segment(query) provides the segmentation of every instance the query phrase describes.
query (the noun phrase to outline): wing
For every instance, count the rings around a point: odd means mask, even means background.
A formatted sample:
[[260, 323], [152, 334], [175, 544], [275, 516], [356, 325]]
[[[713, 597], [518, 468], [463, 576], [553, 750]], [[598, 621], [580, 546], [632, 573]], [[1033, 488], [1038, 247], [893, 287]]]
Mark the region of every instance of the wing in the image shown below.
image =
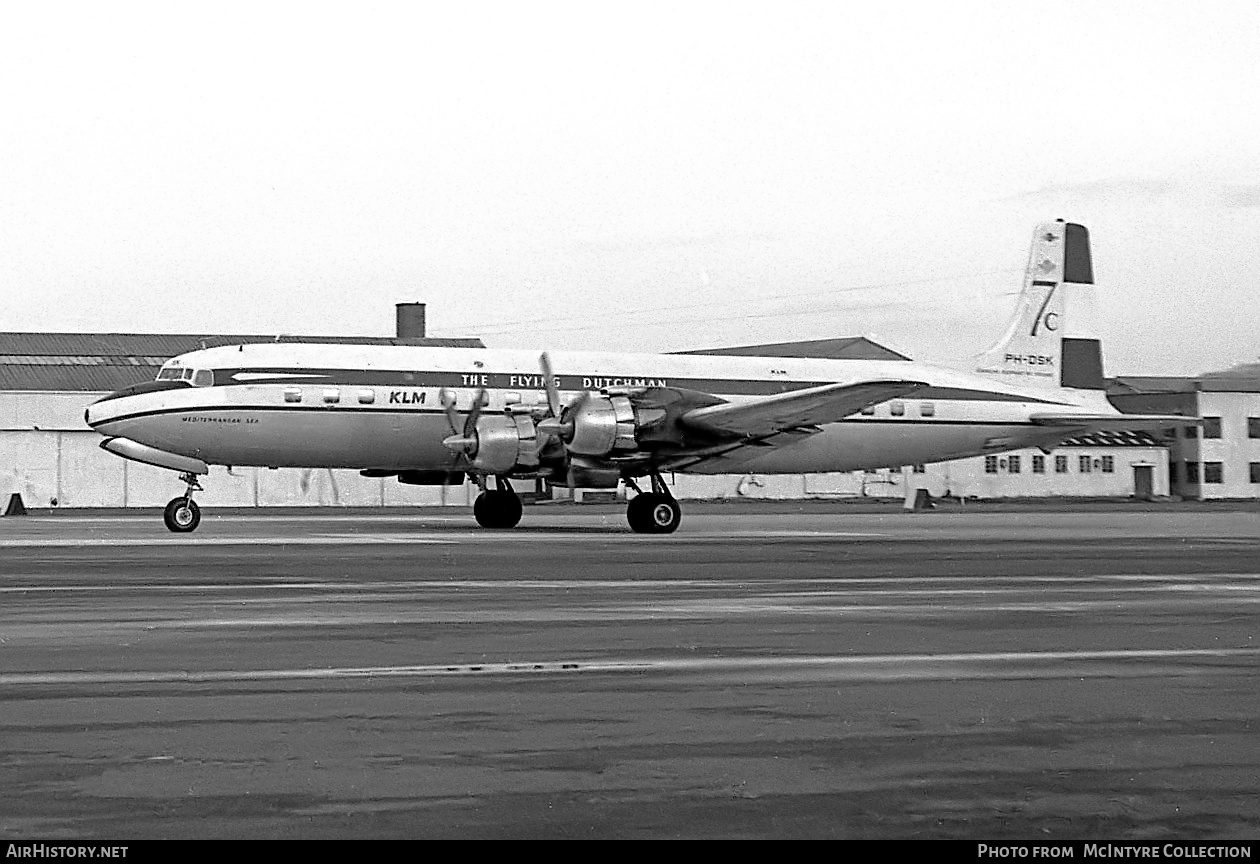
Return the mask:
[[1029, 416], [1030, 421], [1037, 425], [1066, 428], [1076, 431], [1118, 432], [1155, 429], [1202, 424], [1198, 418], [1175, 415], [1145, 415], [1105, 414], [1099, 415], [1065, 414], [1060, 415], [1036, 413]]
[[737, 403], [724, 403], [690, 409], [678, 419], [682, 425], [703, 431], [752, 438], [769, 436], [786, 430], [835, 422], [858, 412], [864, 408], [906, 395], [929, 386], [924, 382], [895, 379], [867, 381], [855, 384], [835, 384], [803, 389]]

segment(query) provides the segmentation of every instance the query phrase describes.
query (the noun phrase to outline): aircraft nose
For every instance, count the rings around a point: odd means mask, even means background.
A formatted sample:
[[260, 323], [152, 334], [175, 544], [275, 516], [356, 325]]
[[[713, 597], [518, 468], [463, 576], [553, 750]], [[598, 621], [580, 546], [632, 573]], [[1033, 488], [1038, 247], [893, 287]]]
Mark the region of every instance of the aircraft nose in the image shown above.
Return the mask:
[[192, 386], [189, 382], [180, 380], [154, 380], [140, 383], [114, 391], [101, 397], [86, 408], [84, 418], [87, 425], [100, 431], [98, 427], [112, 419], [122, 416], [124, 412], [123, 403], [130, 397], [170, 390], [185, 389]]
[[84, 413], [84, 421], [86, 425], [94, 429], [106, 422], [112, 417], [117, 415], [117, 403], [110, 405], [112, 401], [120, 397], [116, 391], [101, 398], [86, 406]]

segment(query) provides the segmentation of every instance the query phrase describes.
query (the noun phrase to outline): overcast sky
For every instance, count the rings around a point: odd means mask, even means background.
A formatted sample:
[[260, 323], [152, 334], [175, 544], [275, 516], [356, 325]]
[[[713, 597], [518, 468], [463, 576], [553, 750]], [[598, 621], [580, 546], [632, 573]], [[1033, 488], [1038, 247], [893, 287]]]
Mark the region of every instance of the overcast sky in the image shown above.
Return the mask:
[[1193, 374], [1256, 358], [1260, 264], [1260, 3], [1248, 2], [652, 3], [528, 3], [0, 3], [0, 330], [393, 335], [394, 302], [427, 302], [430, 335], [480, 335], [492, 347], [651, 351], [866, 334], [922, 360], [966, 359], [998, 337], [1014, 301], [1034, 224], [1058, 218], [1085, 223], [1092, 233], [1107, 373]]

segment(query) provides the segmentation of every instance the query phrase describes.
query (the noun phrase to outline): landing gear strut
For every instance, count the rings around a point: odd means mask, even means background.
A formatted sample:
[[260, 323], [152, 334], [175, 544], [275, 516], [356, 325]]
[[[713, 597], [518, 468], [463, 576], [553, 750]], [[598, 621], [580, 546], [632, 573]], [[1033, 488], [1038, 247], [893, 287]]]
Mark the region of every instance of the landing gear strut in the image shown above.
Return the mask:
[[164, 523], [170, 531], [180, 533], [188, 533], [196, 529], [199, 524], [201, 516], [199, 507], [192, 499], [193, 490], [203, 491], [195, 475], [190, 473], [180, 474], [180, 480], [187, 484], [187, 489], [184, 496], [172, 499], [167, 505], [164, 511]]
[[651, 474], [652, 492], [641, 492], [632, 479], [627, 479], [627, 485], [637, 493], [635, 497], [629, 501], [627, 508], [627, 520], [632, 530], [636, 533], [664, 534], [673, 533], [681, 522], [681, 508], [656, 471]]
[[523, 509], [521, 500], [508, 481], [501, 477], [496, 477], [497, 489], [484, 488], [474, 501], [474, 515], [479, 525], [485, 528], [500, 529], [514, 528], [520, 521]]

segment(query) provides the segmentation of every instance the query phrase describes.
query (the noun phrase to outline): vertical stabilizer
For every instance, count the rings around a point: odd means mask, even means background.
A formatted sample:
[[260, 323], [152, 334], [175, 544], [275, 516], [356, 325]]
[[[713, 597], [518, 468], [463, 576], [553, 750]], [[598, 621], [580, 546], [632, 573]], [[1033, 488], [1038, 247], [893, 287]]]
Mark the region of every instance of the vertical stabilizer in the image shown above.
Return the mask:
[[1100, 344], [1094, 329], [1092, 260], [1088, 232], [1081, 224], [1057, 222], [1039, 225], [1035, 231], [1024, 283], [1013, 319], [1001, 340], [979, 357], [975, 371], [984, 374], [997, 375], [1024, 386], [1102, 390], [1104, 386]]

